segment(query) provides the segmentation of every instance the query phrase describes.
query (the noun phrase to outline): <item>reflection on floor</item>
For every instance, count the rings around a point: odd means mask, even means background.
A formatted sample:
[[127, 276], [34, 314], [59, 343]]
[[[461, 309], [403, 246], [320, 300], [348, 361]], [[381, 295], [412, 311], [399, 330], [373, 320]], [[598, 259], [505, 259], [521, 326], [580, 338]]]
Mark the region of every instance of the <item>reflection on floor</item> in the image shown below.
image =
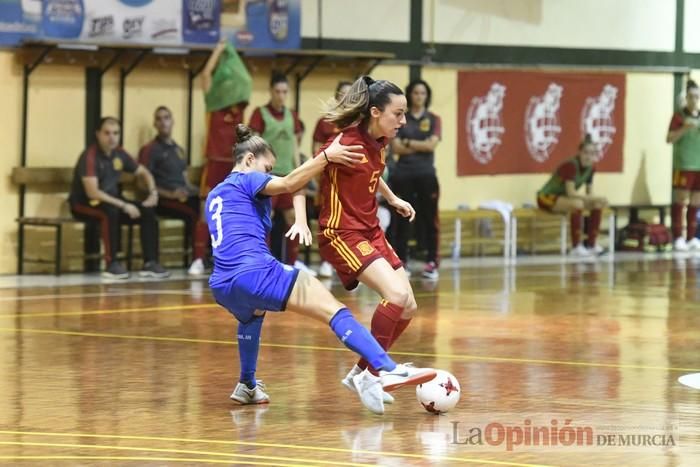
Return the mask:
[[[213, 302], [204, 279], [191, 281], [180, 272], [167, 281], [105, 283], [99, 276], [70, 275], [59, 277], [0, 277], [0, 464], [5, 465], [109, 465], [231, 464], [262, 465], [636, 465], [700, 466], [700, 391], [677, 383], [681, 375], [700, 372], [700, 290], [697, 279], [700, 256], [617, 255], [613, 262], [606, 258], [583, 262], [537, 257], [506, 266], [494, 258], [444, 265], [438, 282], [411, 279], [420, 312], [392, 351], [395, 359], [445, 369], [456, 375], [462, 386], [462, 398], [455, 410], [438, 418], [423, 411], [410, 388], [396, 393], [397, 399], [382, 418], [368, 413], [340, 381], [354, 361], [325, 325], [291, 314], [267, 314], [258, 371], [266, 383], [273, 403], [260, 407], [238, 407], [228, 399], [238, 373], [234, 319]], [[331, 282], [332, 291], [367, 324], [379, 297], [364, 287], [350, 294]], [[571, 432], [577, 441], [567, 446]]]

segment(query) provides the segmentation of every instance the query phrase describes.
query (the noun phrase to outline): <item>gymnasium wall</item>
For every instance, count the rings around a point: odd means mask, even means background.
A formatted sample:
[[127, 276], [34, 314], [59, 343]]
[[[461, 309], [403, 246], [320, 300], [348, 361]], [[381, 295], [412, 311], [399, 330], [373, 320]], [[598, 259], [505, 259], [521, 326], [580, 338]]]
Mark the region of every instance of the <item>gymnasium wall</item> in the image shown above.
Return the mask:
[[[673, 81], [671, 75], [632, 73], [627, 77], [627, 97], [626, 142], [624, 150], [624, 172], [620, 174], [598, 174], [595, 190], [609, 197], [613, 203], [649, 201], [660, 203], [669, 202], [670, 148], [664, 141], [666, 126], [672, 110]], [[30, 166], [72, 166], [83, 147], [84, 103], [84, 72], [80, 68], [45, 66], [38, 68], [31, 78], [28, 160]], [[518, 204], [533, 201], [533, 195], [548, 175], [520, 175], [456, 177], [456, 151], [457, 137], [455, 100], [457, 69], [430, 67], [424, 69], [423, 76], [434, 88], [433, 110], [443, 118], [443, 140], [437, 151], [437, 164], [441, 185], [441, 209], [453, 209], [462, 203], [474, 207], [482, 200], [499, 199]], [[17, 211], [16, 189], [10, 184], [9, 175], [12, 167], [18, 165], [20, 153], [21, 75], [12, 53], [0, 51], [0, 99], [8, 104], [0, 116], [4, 156], [0, 160], [0, 169], [5, 175], [0, 183], [0, 192], [8, 214], [0, 219], [0, 273], [11, 273], [15, 267], [16, 225], [14, 221]], [[183, 73], [172, 70], [137, 69], [129, 78], [126, 99], [125, 147], [133, 153], [152, 136], [151, 127], [152, 110], [159, 104], [168, 104], [176, 117], [175, 137], [185, 145], [186, 78]], [[322, 101], [330, 95], [338, 77], [330, 74], [313, 74], [304, 82], [301, 117], [308, 127], [302, 146], [308, 154], [311, 146], [311, 134]], [[194, 164], [201, 165], [201, 150], [204, 140], [204, 115], [201, 93], [197, 90], [195, 97], [192, 158]], [[33, 194], [28, 197], [27, 214], [53, 214], [63, 207], [63, 199], [49, 195]], [[116, 115], [118, 110], [117, 75], [110, 72], [103, 80], [103, 113]], [[373, 74], [404, 85], [408, 80], [408, 66], [379, 66]], [[267, 69], [258, 69], [253, 72], [262, 78], [255, 81], [251, 107], [264, 103], [267, 98]]]
[[459, 44], [499, 45], [571, 48], [635, 50], [656, 51], [673, 51], [675, 35], [675, 2], [664, 0], [543, 0], [499, 0], [487, 2], [479, 0], [432, 0], [423, 2], [423, 41], [428, 42]]
[[16, 188], [12, 186], [10, 176], [12, 167], [18, 165], [20, 154], [19, 150], [20, 144], [21, 77], [20, 70], [12, 66], [13, 54], [6, 52], [0, 52], [0, 99], [3, 109], [0, 113], [0, 140], [2, 153], [0, 159], [0, 199], [5, 207], [5, 215], [0, 216], [0, 273], [11, 273], [15, 272], [16, 250], [16, 234], [17, 230], [15, 220], [17, 213], [18, 198]]
[[[666, 129], [672, 113], [673, 79], [671, 75], [632, 73], [627, 75], [626, 119], [623, 173], [602, 173], [596, 175], [594, 190], [608, 197], [612, 204], [623, 204], [634, 202], [666, 203], [670, 201], [671, 149], [665, 142]], [[423, 77], [433, 88], [433, 111], [443, 117], [443, 140], [438, 148], [436, 160], [441, 186], [441, 209], [453, 209], [462, 203], [475, 207], [480, 201], [496, 199], [503, 200], [519, 206], [524, 202], [534, 203], [534, 194], [547, 180], [548, 174], [536, 174], [458, 177], [456, 173], [457, 129], [456, 121], [457, 103], [454, 97], [457, 87], [457, 71], [449, 68], [428, 68], [423, 70]], [[572, 146], [572, 156], [577, 148]]]
[[683, 51], [691, 53], [700, 53], [700, 27], [699, 29], [696, 22], [698, 17], [700, 17], [700, 0], [684, 0], [684, 23], [683, 46]]
[[[573, 0], [476, 1], [424, 0], [423, 35], [426, 41], [504, 45], [514, 44], [546, 47], [601, 48], [646, 51], [672, 51], [675, 32], [675, 3], [664, 0], [632, 0], [580, 2]], [[629, 73], [627, 79], [624, 173], [597, 175], [596, 190], [615, 203], [641, 202], [668, 203], [671, 150], [664, 140], [673, 102], [673, 76], [669, 73]], [[84, 142], [84, 69], [64, 66], [40, 66], [31, 77], [28, 158], [29, 166], [73, 166]], [[483, 200], [501, 199], [518, 205], [533, 201], [534, 193], [546, 180], [547, 174], [456, 177], [456, 112], [457, 68], [444, 66], [423, 67], [423, 77], [433, 86], [433, 111], [443, 118], [443, 140], [437, 151], [437, 164], [441, 185], [441, 209], [453, 209], [464, 203], [473, 207]], [[303, 0], [302, 35], [306, 38], [316, 37], [408, 43], [411, 0], [356, 0], [352, 9], [343, 10], [346, 1], [324, 0], [320, 22], [317, 13], [318, 0]], [[0, 51], [0, 101], [4, 104], [0, 116], [3, 156], [0, 160], [0, 192], [7, 214], [0, 219], [0, 273], [15, 272], [17, 191], [10, 183], [10, 170], [20, 162], [21, 71], [12, 51]], [[176, 119], [175, 136], [182, 145], [186, 144], [185, 114], [187, 103], [185, 71], [142, 68], [137, 68], [127, 79], [125, 147], [134, 154], [152, 136], [152, 110], [161, 103], [170, 106]], [[310, 152], [311, 135], [322, 101], [329, 97], [338, 79], [351, 78], [316, 70], [304, 81], [300, 115], [308, 128], [301, 149]], [[201, 165], [205, 123], [202, 96], [197, 82], [194, 100], [192, 162]], [[63, 198], [34, 193], [27, 198], [27, 214], [53, 214], [66, 207]], [[102, 114], [118, 114], [118, 75], [115, 69], [103, 77]], [[269, 68], [254, 68], [254, 90], [247, 117], [254, 107], [266, 103]], [[405, 86], [409, 75], [408, 65], [380, 65], [373, 74]], [[690, 24], [685, 29], [686, 50], [700, 50], [700, 36]], [[700, 9], [700, 0], [685, 0], [686, 22]], [[615, 19], [615, 25], [608, 23], [610, 17]]]
[[318, 10], [320, 0], [302, 0], [302, 24], [301, 33], [303, 37], [321, 37], [331, 39], [346, 39], [403, 42], [408, 41], [410, 37], [410, 0], [353, 0], [350, 8], [347, 0], [322, 0], [320, 18]]
[[[506, 45], [545, 47], [661, 51], [673, 51], [675, 35], [675, 2], [666, 0], [555, 0], [423, 0], [423, 41], [453, 44]], [[353, 8], [347, 8], [346, 0], [322, 0], [320, 16], [318, 10], [320, 0], [302, 0], [302, 36], [308, 38], [346, 39], [380, 41], [408, 42], [410, 38], [410, 0], [353, 0]], [[686, 43], [700, 49], [700, 30], [691, 23], [700, 11], [700, 0], [685, 0]]]
[[[38, 167], [73, 166], [84, 145], [85, 98], [84, 94], [85, 74], [83, 68], [63, 66], [39, 66], [32, 75], [29, 97], [29, 109], [27, 165]], [[6, 215], [0, 218], [0, 273], [13, 273], [16, 267], [17, 217], [17, 190], [10, 180], [12, 168], [19, 165], [21, 146], [21, 104], [22, 78], [21, 69], [11, 51], [0, 51], [0, 100], [4, 105], [0, 116], [3, 156], [0, 160], [0, 196], [5, 206]], [[125, 104], [124, 147], [136, 157], [139, 147], [152, 138], [152, 112], [158, 105], [165, 104], [173, 110], [175, 121], [174, 137], [185, 147], [186, 141], [187, 80], [184, 71], [138, 68], [128, 77]], [[337, 80], [352, 77], [327, 74], [312, 74], [304, 83], [300, 117], [308, 127], [302, 145], [303, 152], [309, 154], [311, 149], [311, 135], [323, 101], [331, 97]], [[197, 81], [194, 96], [192, 161], [193, 165], [201, 165], [205, 133], [205, 116], [202, 95]], [[31, 215], [55, 215], [59, 212], [68, 215], [65, 198], [47, 194], [32, 193], [27, 196], [26, 214]], [[103, 76], [102, 115], [118, 115], [118, 72], [112, 71]], [[251, 70], [256, 78], [250, 105], [246, 113], [246, 122], [255, 107], [268, 101], [268, 81], [270, 68], [256, 68]], [[408, 70], [407, 66], [381, 66], [376, 69], [377, 74], [400, 83], [408, 82]], [[50, 254], [50, 236], [41, 234], [29, 236], [40, 241], [40, 245], [29, 244], [28, 248], [40, 248]], [[69, 230], [63, 238], [80, 237], [80, 230]], [[290, 105], [295, 97], [291, 94]], [[67, 249], [71, 242], [65, 241]]]

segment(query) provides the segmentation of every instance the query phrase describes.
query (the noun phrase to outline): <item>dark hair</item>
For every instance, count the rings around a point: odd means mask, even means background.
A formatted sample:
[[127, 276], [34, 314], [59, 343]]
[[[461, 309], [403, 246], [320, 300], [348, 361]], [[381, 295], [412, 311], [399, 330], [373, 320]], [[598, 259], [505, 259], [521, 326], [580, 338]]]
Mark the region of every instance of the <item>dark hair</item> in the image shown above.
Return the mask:
[[171, 111], [168, 107], [164, 105], [159, 105], [155, 110], [154, 115], [161, 111], [167, 111], [170, 116], [172, 116], [172, 112]]
[[240, 163], [246, 154], [251, 153], [257, 158], [269, 152], [274, 155], [274, 152], [269, 144], [261, 137], [254, 134], [250, 128], [242, 124], [238, 124], [236, 127], [237, 142], [233, 149], [233, 153], [235, 164]]
[[428, 83], [421, 79], [417, 79], [410, 82], [406, 88], [406, 95], [408, 108], [410, 109], [412, 105], [412, 98], [411, 96], [413, 91], [416, 86], [421, 85], [425, 87], [427, 95], [425, 103], [425, 109], [429, 108], [431, 103], [432, 90]]
[[403, 91], [392, 82], [385, 80], [374, 81], [370, 76], [362, 76], [354, 82], [346, 95], [339, 101], [334, 101], [329, 104], [324, 116], [327, 121], [335, 124], [339, 128], [344, 128], [353, 124], [359, 121], [364, 121], [370, 118], [370, 108], [375, 107], [382, 111], [391, 100], [391, 95], [403, 95]]
[[107, 116], [100, 119], [96, 128], [96, 131], [100, 131], [103, 127], [104, 125], [108, 123], [112, 123], [117, 125], [121, 127], [121, 123], [120, 120], [115, 117], [109, 116]]
[[591, 135], [586, 133], [583, 139], [580, 143], [578, 149], [581, 150], [587, 145], [592, 144], [594, 144], [594, 142]]
[[276, 84], [281, 83], [287, 83], [288, 85], [288, 80], [285, 74], [279, 71], [273, 71], [271, 75], [270, 82], [270, 88], [274, 87]]
[[694, 80], [690, 79], [689, 79], [686, 84], [686, 92], [691, 90], [692, 89], [696, 89], [699, 87], [697, 83]]
[[352, 86], [353, 82], [343, 80], [338, 82], [336, 87], [335, 89], [335, 93], [334, 95], [336, 100], [340, 100], [340, 98], [339, 94], [342, 88], [348, 86]]

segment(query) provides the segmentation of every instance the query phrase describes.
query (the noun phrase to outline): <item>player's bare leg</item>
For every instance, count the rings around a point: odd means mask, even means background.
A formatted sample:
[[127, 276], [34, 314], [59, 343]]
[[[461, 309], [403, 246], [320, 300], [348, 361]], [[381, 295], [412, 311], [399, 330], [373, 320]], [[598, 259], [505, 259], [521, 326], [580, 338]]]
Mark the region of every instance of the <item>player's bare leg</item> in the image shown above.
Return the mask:
[[700, 250], [700, 240], [695, 236], [697, 228], [697, 214], [700, 207], [700, 192], [696, 191], [690, 191], [690, 198], [686, 213], [686, 237], [688, 249], [692, 251], [696, 251]]
[[[375, 312], [372, 319], [372, 333], [383, 348], [389, 350], [394, 343], [407, 327], [417, 307], [412, 288], [403, 267], [395, 271], [383, 257], [372, 262], [359, 276], [358, 280], [379, 293], [382, 299]], [[362, 358], [348, 373], [341, 382], [348, 389], [353, 390], [354, 377], [367, 368], [368, 363]], [[393, 397], [388, 394], [384, 394], [385, 403], [393, 403]]]
[[341, 303], [315, 278], [301, 270], [287, 304], [287, 310], [298, 313], [329, 324], [340, 340], [349, 348], [371, 362], [374, 367], [381, 370], [380, 377], [374, 376], [367, 372], [354, 376], [355, 387], [364, 405], [375, 413], [383, 413], [384, 407], [382, 386], [386, 385], [390, 390], [406, 385], [414, 385], [432, 379], [435, 375], [434, 371], [396, 365], [367, 330], [357, 322], [347, 308]]
[[688, 189], [680, 188], [674, 188], [672, 192], [671, 221], [672, 219], [671, 226], [674, 239], [673, 247], [675, 251], [679, 251], [683, 252], [689, 250], [686, 239], [683, 235], [683, 213], [690, 200], [690, 192]]
[[559, 196], [551, 210], [556, 213], [569, 214], [571, 227], [572, 248], [570, 254], [577, 257], [588, 257], [592, 255], [585, 247], [582, 241], [583, 210], [586, 208], [583, 199], [564, 196]]

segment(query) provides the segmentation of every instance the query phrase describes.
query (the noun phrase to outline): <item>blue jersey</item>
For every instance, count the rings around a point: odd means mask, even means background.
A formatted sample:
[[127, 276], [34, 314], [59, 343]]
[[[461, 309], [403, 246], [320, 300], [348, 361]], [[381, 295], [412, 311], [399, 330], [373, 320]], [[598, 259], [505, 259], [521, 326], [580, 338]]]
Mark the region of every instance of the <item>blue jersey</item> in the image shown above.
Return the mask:
[[259, 172], [232, 172], [225, 180], [214, 188], [208, 195], [205, 206], [206, 219], [211, 237], [214, 260], [214, 268], [208, 284], [213, 287], [230, 281], [244, 273], [269, 267], [269, 260], [273, 258], [266, 243], [266, 238], [271, 229], [271, 199], [261, 193], [273, 176]]

